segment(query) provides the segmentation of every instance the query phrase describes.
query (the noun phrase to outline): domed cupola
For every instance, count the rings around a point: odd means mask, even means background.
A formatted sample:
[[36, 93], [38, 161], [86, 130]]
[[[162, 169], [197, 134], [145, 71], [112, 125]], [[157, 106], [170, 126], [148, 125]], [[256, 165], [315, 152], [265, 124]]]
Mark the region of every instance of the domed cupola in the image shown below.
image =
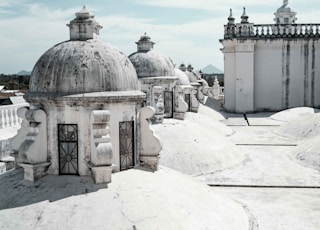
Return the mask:
[[184, 73], [181, 69], [175, 68], [175, 73], [178, 78], [177, 85], [190, 85], [190, 82], [188, 77], [185, 72]]
[[67, 93], [69, 94], [76, 93], [101, 92], [106, 91], [125, 91], [138, 89], [138, 79], [134, 67], [128, 58], [116, 48], [99, 40], [97, 36], [102, 27], [95, 20], [93, 15], [84, 7], [83, 9], [76, 13], [76, 18], [67, 25], [70, 29], [70, 40], [56, 45], [43, 54], [37, 62], [32, 72], [30, 80], [30, 92]]
[[154, 42], [152, 42], [150, 37], [146, 33], [140, 37], [140, 41], [136, 42], [137, 46], [137, 52], [133, 53], [129, 57], [135, 68], [138, 76], [138, 78], [158, 77], [165, 76], [175, 76], [174, 66], [172, 62], [169, 58], [158, 52], [153, 50]]
[[296, 16], [297, 13], [291, 9], [288, 5], [288, 0], [284, 0], [283, 3], [283, 5], [279, 8], [277, 10], [275, 14], [275, 19], [276, 24], [287, 25], [294, 24], [297, 19]]

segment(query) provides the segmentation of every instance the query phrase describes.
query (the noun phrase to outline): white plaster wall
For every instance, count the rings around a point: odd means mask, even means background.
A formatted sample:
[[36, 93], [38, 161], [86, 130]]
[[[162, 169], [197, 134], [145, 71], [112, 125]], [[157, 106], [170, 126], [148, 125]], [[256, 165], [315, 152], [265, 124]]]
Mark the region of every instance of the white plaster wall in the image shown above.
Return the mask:
[[319, 40], [294, 39], [285, 41], [281, 38], [276, 40], [259, 40], [256, 45], [255, 58], [255, 110], [279, 110], [288, 108], [304, 106], [319, 107], [320, 103], [319, 99], [320, 83], [320, 69], [318, 65], [320, 58], [320, 44]]
[[243, 112], [249, 112], [254, 111], [254, 52], [254, 46], [255, 42], [250, 40], [246, 40], [244, 41], [240, 41], [236, 46], [236, 76], [236, 112], [242, 113]]
[[[300, 38], [298, 39], [287, 39], [257, 40], [254, 49], [253, 60], [249, 55], [236, 51], [236, 47], [241, 45], [244, 41], [235, 39], [231, 40], [223, 40], [225, 64], [225, 108], [230, 111], [234, 111], [241, 112], [250, 109], [252, 101], [247, 99], [251, 94], [249, 78], [247, 83], [237, 82], [245, 76], [250, 76], [250, 66], [253, 61], [254, 65], [254, 77], [253, 81], [254, 87], [253, 96], [253, 111], [262, 111], [267, 110], [276, 111], [288, 108], [304, 106], [315, 107], [320, 108], [320, 40]], [[245, 95], [239, 89], [246, 90]], [[245, 40], [246, 42], [251, 40]]]
[[261, 40], [256, 43], [255, 52], [255, 62], [254, 75], [255, 79], [254, 86], [255, 89], [254, 94], [255, 102], [254, 100], [255, 109], [258, 110], [270, 109], [271, 110], [279, 110], [283, 107], [282, 84], [282, 42], [272, 42], [265, 40]]
[[[107, 104], [96, 104], [92, 103], [86, 107], [76, 106], [63, 106], [59, 107], [51, 106], [46, 106], [45, 110], [48, 111], [48, 154], [52, 164], [49, 169], [49, 174], [59, 174], [59, 163], [58, 140], [58, 124], [78, 124], [78, 157], [79, 175], [89, 175], [90, 173], [87, 163], [90, 161], [90, 134], [91, 136], [90, 129], [91, 126], [90, 121], [90, 115], [92, 110], [109, 110], [111, 115], [110, 118], [110, 131], [111, 141], [113, 148], [113, 162], [116, 166], [116, 170], [119, 171], [120, 164], [119, 159], [119, 122], [126, 121], [134, 121], [134, 134], [136, 134], [136, 126], [137, 122], [136, 118], [137, 110], [141, 107], [129, 102], [126, 104], [117, 103]], [[137, 162], [137, 158], [136, 154], [137, 144], [134, 145], [135, 159], [135, 165]], [[135, 139], [136, 135], [134, 135]]]
[[223, 41], [224, 49], [222, 50], [224, 54], [224, 84], [227, 86], [224, 91], [225, 99], [224, 106], [226, 110], [231, 111], [235, 111], [236, 103], [236, 81], [235, 74], [236, 76], [235, 65], [236, 61], [235, 56], [234, 50], [235, 50], [233, 42], [229, 40], [225, 41]]

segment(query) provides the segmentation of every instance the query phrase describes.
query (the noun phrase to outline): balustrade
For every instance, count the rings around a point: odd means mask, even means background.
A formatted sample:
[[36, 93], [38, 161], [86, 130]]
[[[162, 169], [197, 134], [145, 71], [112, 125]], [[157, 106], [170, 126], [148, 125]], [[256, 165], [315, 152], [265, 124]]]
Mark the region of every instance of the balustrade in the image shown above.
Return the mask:
[[319, 28], [320, 30], [320, 24], [315, 24], [309, 23], [311, 24], [260, 24], [252, 25], [254, 29], [250, 31], [250, 33], [243, 31], [242, 24], [238, 24], [233, 26], [225, 25], [225, 34], [224, 38], [236, 38], [240, 37], [261, 38], [291, 38], [289, 37], [296, 38], [303, 38], [316, 37], [320, 37]]
[[18, 108], [22, 107], [23, 106], [27, 106], [28, 104], [26, 103], [24, 104], [10, 105], [4, 106], [0, 106], [0, 129], [17, 126], [21, 124], [22, 119], [18, 117], [17, 112]]

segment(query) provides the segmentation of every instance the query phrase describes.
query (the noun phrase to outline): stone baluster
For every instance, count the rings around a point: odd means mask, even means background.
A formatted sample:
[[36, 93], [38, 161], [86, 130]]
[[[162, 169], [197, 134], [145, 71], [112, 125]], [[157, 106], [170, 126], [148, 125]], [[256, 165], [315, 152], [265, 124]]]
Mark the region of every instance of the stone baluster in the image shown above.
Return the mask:
[[270, 29], [271, 29], [269, 24], [268, 26], [267, 24], [267, 36], [270, 36]]
[[4, 127], [4, 110], [0, 110], [0, 129], [3, 129]]

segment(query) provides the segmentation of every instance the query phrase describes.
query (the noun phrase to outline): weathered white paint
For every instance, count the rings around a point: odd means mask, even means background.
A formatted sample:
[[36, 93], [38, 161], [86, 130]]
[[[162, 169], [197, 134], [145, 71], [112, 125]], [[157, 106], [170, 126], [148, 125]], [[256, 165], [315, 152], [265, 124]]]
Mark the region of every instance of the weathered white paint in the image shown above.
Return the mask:
[[240, 23], [234, 24], [234, 19], [232, 15], [228, 18], [229, 22], [225, 27], [225, 35], [221, 42], [223, 46], [225, 77], [225, 102], [224, 106], [226, 110], [240, 113], [265, 110], [276, 111], [288, 108], [305, 106], [316, 107], [320, 107], [320, 68], [317, 64], [320, 59], [320, 47], [319, 24], [284, 24], [284, 15], [288, 18], [289, 22], [293, 23], [295, 19], [295, 14], [285, 3], [279, 9], [276, 14], [279, 19], [279, 24], [273, 25], [255, 25], [251, 23]]
[[[145, 97], [145, 94], [139, 91], [127, 91], [123, 92], [107, 92], [83, 94], [60, 97], [57, 96], [53, 97], [43, 95], [40, 99], [38, 94], [31, 94], [27, 95], [27, 100], [34, 103], [41, 103], [48, 116], [48, 134], [47, 138], [48, 142], [48, 156], [51, 162], [51, 166], [49, 168], [49, 173], [59, 175], [58, 130], [58, 124], [78, 124], [78, 157], [79, 175], [90, 175], [89, 167], [86, 165], [91, 159], [91, 138], [92, 132], [91, 125], [91, 112], [97, 110], [108, 110], [110, 113], [110, 133], [111, 143], [113, 147], [113, 155], [112, 164], [114, 164], [114, 171], [120, 171], [119, 150], [119, 122], [126, 121], [132, 121], [137, 125], [137, 120], [136, 115]], [[137, 156], [137, 149], [135, 149], [135, 164], [139, 163]], [[133, 133], [137, 132], [136, 127]]]

